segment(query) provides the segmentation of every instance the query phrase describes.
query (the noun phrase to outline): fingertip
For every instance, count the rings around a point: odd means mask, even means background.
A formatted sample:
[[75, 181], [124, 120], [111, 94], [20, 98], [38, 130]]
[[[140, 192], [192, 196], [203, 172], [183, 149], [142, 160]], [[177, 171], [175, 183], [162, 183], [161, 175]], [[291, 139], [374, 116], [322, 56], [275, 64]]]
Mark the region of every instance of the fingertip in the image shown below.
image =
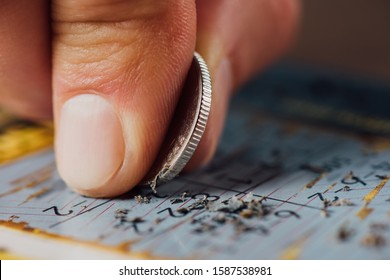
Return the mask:
[[99, 3], [92, 1], [53, 1], [53, 27], [54, 31], [53, 50], [53, 83], [55, 119], [58, 130], [56, 143], [57, 157], [60, 174], [69, 186], [82, 194], [95, 197], [111, 197], [125, 193], [138, 184], [145, 175], [152, 164], [159, 150], [180, 93], [180, 89], [191, 61], [195, 43], [196, 19], [195, 5], [193, 0], [179, 1], [174, 0], [153, 2], [147, 1], [113, 1], [104, 0]]

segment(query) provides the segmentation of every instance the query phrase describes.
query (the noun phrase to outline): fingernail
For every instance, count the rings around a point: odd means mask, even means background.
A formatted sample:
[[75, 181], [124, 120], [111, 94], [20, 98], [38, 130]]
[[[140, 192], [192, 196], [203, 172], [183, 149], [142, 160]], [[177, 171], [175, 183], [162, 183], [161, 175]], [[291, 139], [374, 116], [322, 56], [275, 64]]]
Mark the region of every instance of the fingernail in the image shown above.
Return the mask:
[[81, 192], [95, 189], [107, 182], [116, 172], [123, 162], [125, 148], [122, 129], [120, 121], [111, 104], [102, 97], [95, 94], [83, 94], [72, 98], [65, 103], [61, 110], [56, 143], [57, 160], [59, 173], [67, 184], [71, 187]]

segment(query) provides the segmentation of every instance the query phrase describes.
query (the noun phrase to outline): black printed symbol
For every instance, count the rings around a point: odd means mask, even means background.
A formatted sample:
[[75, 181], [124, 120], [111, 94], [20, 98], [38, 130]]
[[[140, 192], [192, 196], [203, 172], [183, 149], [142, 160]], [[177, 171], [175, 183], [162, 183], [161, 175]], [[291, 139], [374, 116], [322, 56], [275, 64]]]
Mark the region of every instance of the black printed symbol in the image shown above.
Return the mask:
[[53, 210], [54, 214], [58, 216], [67, 216], [73, 213], [73, 210], [69, 210], [68, 213], [60, 213], [58, 208], [57, 206], [53, 206], [49, 208], [43, 210], [42, 212], [46, 212], [50, 210]]
[[355, 184], [360, 183], [365, 186], [366, 186], [366, 183], [358, 177], [356, 176], [352, 176], [349, 178], [350, 177], [343, 178], [341, 182], [344, 184]]
[[324, 199], [322, 195], [322, 194], [317, 192], [317, 193], [314, 194], [306, 198], [308, 199], [312, 198], [316, 196], [318, 196], [321, 201], [324, 201]]
[[178, 214], [174, 213], [172, 209], [169, 207], [168, 207], [164, 209], [159, 211], [159, 212], [156, 213], [158, 214], [162, 214], [160, 213], [168, 212], [168, 214], [172, 217], [177, 218], [184, 217], [187, 213], [188, 215], [189, 211], [185, 213], [179, 211]]
[[280, 210], [275, 212], [275, 216], [279, 217], [280, 218], [284, 218], [297, 217], [295, 218], [300, 219], [300, 216], [295, 212], [291, 210]]
[[335, 191], [335, 193], [337, 193], [341, 191], [346, 192], [353, 190], [352, 189], [352, 188], [348, 186], [345, 186]]

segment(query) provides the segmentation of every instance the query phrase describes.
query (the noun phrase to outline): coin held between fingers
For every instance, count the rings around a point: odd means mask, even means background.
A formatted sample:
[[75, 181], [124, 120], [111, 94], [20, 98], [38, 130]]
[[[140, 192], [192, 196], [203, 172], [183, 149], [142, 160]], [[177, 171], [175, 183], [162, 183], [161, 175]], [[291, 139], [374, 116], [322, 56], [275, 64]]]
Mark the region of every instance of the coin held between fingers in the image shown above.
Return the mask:
[[176, 177], [182, 170], [191, 158], [195, 151], [205, 131], [211, 107], [211, 99], [212, 93], [211, 80], [208, 68], [204, 60], [199, 54], [195, 52], [193, 60], [179, 101], [161, 149], [154, 163], [141, 184], [150, 186], [155, 193], [156, 187], [161, 184], [169, 181]]

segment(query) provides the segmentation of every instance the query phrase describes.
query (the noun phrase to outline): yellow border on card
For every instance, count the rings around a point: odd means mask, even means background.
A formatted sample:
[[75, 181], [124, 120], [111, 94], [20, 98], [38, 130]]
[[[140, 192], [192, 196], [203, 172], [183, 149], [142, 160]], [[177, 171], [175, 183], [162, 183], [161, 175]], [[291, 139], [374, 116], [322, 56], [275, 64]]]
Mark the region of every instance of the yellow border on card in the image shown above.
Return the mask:
[[53, 125], [27, 125], [16, 123], [3, 128], [0, 126], [1, 131], [0, 132], [0, 164], [10, 163], [9, 162], [20, 158], [29, 154], [48, 147], [53, 145], [54, 137], [54, 132]]

